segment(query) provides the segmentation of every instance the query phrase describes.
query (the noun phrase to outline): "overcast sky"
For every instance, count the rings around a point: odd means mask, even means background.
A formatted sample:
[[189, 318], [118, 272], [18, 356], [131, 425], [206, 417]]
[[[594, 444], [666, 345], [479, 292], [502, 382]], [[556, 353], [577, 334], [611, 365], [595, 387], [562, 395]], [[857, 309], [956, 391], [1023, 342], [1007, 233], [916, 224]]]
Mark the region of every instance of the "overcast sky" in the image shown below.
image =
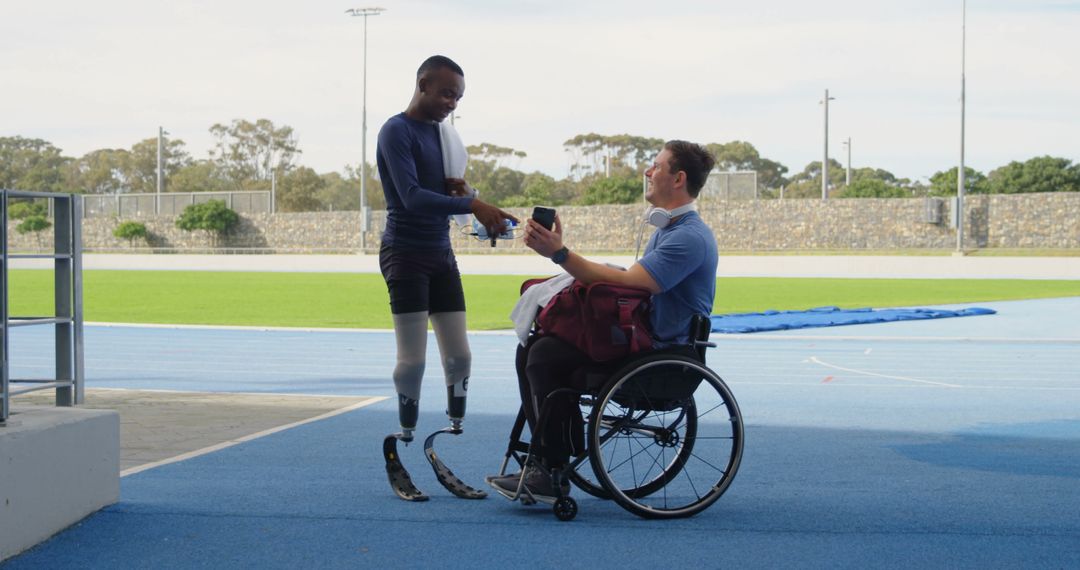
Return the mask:
[[[388, 11], [368, 20], [368, 161], [373, 162], [376, 132], [386, 118], [405, 109], [412, 92], [416, 66], [437, 52], [455, 59], [466, 71], [466, 94], [459, 108], [458, 128], [467, 144], [489, 142], [527, 152], [517, 168], [565, 177], [569, 160], [561, 143], [579, 133], [628, 134], [709, 142], [748, 141], [795, 172], [823, 155], [823, 90], [830, 89], [830, 157], [846, 162], [841, 141], [852, 138], [852, 165], [882, 168], [918, 180], [959, 162], [962, 0], [677, 0], [669, 2], [565, 0], [377, 0], [381, 5], [329, 0], [118, 0], [72, 1], [3, 0], [0, 6], [0, 136], [42, 137], [74, 157], [99, 148], [123, 148], [156, 135], [159, 124], [185, 142], [192, 156], [204, 158], [213, 141], [207, 129], [216, 122], [263, 118], [294, 127], [302, 150], [301, 163], [324, 173], [360, 163], [363, 20], [345, 15], [346, 8], [380, 5]], [[984, 172], [1008, 162], [1048, 154], [1080, 161], [1080, 0], [970, 0], [967, 7], [967, 164]]]

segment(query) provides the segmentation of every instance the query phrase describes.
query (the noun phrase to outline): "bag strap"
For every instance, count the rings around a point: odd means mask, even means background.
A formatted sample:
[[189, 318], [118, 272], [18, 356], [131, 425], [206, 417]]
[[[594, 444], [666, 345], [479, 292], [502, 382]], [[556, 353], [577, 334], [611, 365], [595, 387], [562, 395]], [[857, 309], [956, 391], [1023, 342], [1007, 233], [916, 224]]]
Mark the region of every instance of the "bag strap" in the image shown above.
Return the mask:
[[641, 302], [635, 303], [630, 299], [618, 296], [615, 300], [618, 308], [619, 320], [619, 326], [627, 336], [630, 342], [631, 348], [631, 352], [636, 352], [641, 349], [636, 332], [636, 327], [633, 321], [633, 311]]

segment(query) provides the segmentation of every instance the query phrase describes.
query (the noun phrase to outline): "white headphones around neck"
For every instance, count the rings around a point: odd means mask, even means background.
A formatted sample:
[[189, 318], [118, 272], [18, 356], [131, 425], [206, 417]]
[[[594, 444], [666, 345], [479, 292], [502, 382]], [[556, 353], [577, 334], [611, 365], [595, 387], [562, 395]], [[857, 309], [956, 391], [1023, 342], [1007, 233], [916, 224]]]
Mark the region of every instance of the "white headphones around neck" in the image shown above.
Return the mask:
[[657, 207], [650, 208], [645, 214], [645, 221], [649, 224], [657, 228], [664, 228], [668, 226], [674, 218], [692, 211], [696, 211], [696, 202], [691, 202], [669, 211], [665, 209]]

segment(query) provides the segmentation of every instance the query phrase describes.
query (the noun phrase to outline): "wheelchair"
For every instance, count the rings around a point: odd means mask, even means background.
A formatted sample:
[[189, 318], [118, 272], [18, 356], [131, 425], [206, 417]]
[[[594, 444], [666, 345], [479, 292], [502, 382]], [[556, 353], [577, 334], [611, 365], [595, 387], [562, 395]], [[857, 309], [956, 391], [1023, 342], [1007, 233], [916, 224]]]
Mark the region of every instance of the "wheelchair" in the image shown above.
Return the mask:
[[[543, 403], [537, 420], [540, 427], [546, 424], [550, 402], [558, 393], [577, 396], [584, 423], [585, 449], [573, 457], [565, 468], [551, 471], [557, 495], [551, 502], [555, 516], [564, 522], [574, 519], [579, 509], [575, 500], [561, 491], [566, 479], [591, 496], [613, 501], [631, 513], [647, 519], [667, 519], [693, 516], [711, 506], [728, 489], [738, 470], [743, 452], [744, 426], [737, 402], [725, 382], [705, 364], [705, 350], [716, 345], [708, 341], [711, 325], [706, 315], [696, 315], [691, 321], [691, 346], [636, 354], [614, 364], [590, 366], [578, 371], [584, 390], [565, 388], [553, 391]], [[519, 408], [499, 475], [505, 475], [512, 460], [522, 469], [527, 465], [539, 465], [530, 443], [521, 440], [526, 421], [524, 408]], [[539, 501], [520, 482], [516, 494], [501, 493], [509, 499], [532, 505]]]

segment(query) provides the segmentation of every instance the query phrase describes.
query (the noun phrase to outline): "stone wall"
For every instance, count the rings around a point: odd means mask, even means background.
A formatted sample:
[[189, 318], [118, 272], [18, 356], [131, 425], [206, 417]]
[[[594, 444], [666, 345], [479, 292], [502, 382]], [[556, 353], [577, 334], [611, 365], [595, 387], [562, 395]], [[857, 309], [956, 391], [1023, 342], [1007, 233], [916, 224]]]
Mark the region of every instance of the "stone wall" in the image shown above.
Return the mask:
[[[721, 251], [949, 249], [956, 247], [956, 231], [949, 226], [951, 200], [938, 200], [940, 216], [937, 223], [927, 222], [927, 199], [750, 200], [702, 201], [700, 213], [714, 230]], [[133, 248], [188, 251], [245, 250], [256, 252], [353, 252], [362, 249], [359, 212], [320, 212], [310, 213], [244, 215], [236, 228], [220, 238], [176, 229], [173, 217], [138, 218], [148, 227], [149, 239], [135, 243]], [[966, 245], [970, 248], [1080, 248], [1080, 193], [969, 196], [965, 199]], [[635, 250], [643, 205], [607, 206], [566, 206], [558, 208], [565, 225], [565, 241], [575, 249], [597, 252], [627, 252]], [[108, 251], [132, 249], [132, 245], [111, 235], [119, 220], [115, 218], [86, 218], [83, 223], [84, 246], [87, 250]], [[525, 249], [520, 239], [500, 240], [496, 248], [463, 234], [455, 224], [449, 230], [457, 252], [496, 253]], [[374, 211], [364, 245], [367, 252], [377, 251], [385, 220], [385, 211]], [[11, 249], [35, 248], [37, 241], [33, 235], [18, 235], [11, 227], [8, 236]], [[521, 219], [531, 214], [531, 209], [508, 209]], [[647, 240], [652, 228], [646, 228], [643, 239]], [[49, 243], [52, 236], [42, 236], [42, 242]]]
[[980, 200], [973, 205], [973, 222], [980, 247], [999, 248], [1080, 248], [1080, 193], [1047, 193], [1024, 196], [1012, 195], [979, 196]]

